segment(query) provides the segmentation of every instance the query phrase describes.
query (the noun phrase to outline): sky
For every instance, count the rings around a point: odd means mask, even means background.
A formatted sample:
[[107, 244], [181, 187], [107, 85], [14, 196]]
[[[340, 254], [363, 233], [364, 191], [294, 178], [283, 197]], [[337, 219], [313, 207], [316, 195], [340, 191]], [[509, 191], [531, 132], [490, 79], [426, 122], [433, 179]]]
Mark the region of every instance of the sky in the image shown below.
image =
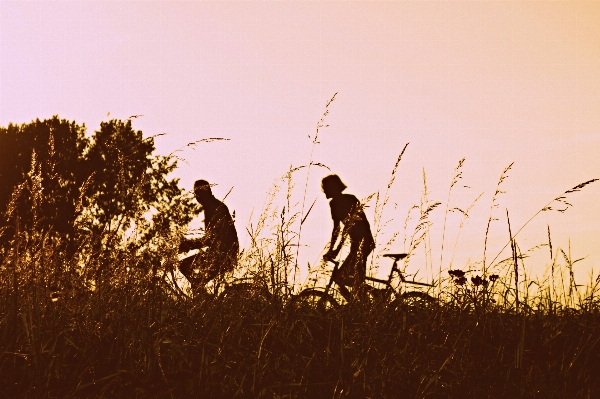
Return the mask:
[[[487, 244], [488, 263], [508, 241], [507, 211], [513, 233], [555, 197], [572, 187], [600, 175], [600, 2], [250, 2], [100, 1], [72, 2], [0, 1], [0, 126], [56, 116], [85, 124], [91, 134], [105, 120], [140, 115], [132, 124], [147, 136], [169, 133], [156, 139], [157, 153], [165, 155], [177, 151], [185, 159], [174, 174], [188, 190], [199, 177], [217, 184], [212, 190], [219, 199], [225, 196], [228, 207], [234, 211], [242, 248], [248, 246], [247, 226], [256, 222], [270, 190], [290, 168], [315, 162], [329, 167], [315, 166], [294, 171], [292, 205], [306, 210], [316, 201], [302, 228], [299, 266], [318, 263], [332, 227], [327, 200], [320, 190], [320, 179], [331, 172], [339, 175], [348, 187], [347, 192], [363, 199], [376, 192], [383, 198], [399, 153], [409, 143], [397, 169], [382, 220], [387, 222], [378, 236], [378, 252], [395, 232], [399, 236], [390, 251], [405, 252], [404, 235], [413, 233], [415, 220], [404, 223], [411, 206], [421, 204], [425, 178], [428, 200], [442, 203], [431, 214], [430, 237], [409, 266], [429, 280], [441, 268], [477, 269], [481, 264], [488, 220], [492, 215]], [[516, 240], [523, 252], [547, 241], [549, 227], [554, 250], [563, 249], [574, 259], [577, 280], [587, 279], [590, 271], [600, 269], [600, 181], [568, 196], [572, 207], [565, 212], [543, 211], [520, 232]], [[542, 279], [552, 260], [547, 246], [533, 251], [524, 264]], [[312, 144], [318, 122], [333, 94], [337, 93], [319, 133], [317, 145]], [[467, 208], [479, 197], [460, 229], [461, 215], [445, 209]], [[512, 164], [495, 203], [491, 206], [501, 172]], [[464, 157], [461, 179], [449, 192], [455, 168]], [[211, 137], [230, 139], [187, 147], [188, 142]], [[366, 211], [374, 229], [375, 202], [371, 200]], [[279, 206], [285, 203], [285, 186], [274, 203]]]

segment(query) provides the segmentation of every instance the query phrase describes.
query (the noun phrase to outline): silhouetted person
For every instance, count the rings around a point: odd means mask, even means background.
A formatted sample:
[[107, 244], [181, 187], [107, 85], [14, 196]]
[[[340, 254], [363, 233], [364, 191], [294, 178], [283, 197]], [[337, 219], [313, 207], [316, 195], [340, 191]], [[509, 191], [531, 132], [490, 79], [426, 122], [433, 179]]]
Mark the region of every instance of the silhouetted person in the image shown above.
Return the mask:
[[185, 239], [179, 246], [180, 251], [188, 251], [192, 249], [200, 249], [199, 253], [194, 256], [187, 257], [180, 262], [179, 269], [191, 284], [193, 290], [202, 287], [217, 276], [233, 270], [237, 264], [239, 245], [237, 234], [233, 220], [226, 205], [213, 196], [209, 183], [204, 180], [197, 180], [194, 184], [194, 191], [196, 199], [203, 209], [205, 229], [204, 234], [201, 238], [193, 239]]
[[[359, 201], [354, 195], [342, 193], [347, 187], [337, 175], [329, 175], [322, 179], [322, 189], [327, 198], [331, 198], [330, 204], [333, 227], [329, 251], [324, 255], [324, 259], [330, 261], [336, 258], [347, 236], [350, 240], [350, 252], [342, 264], [332, 278], [344, 294], [349, 294], [345, 287], [352, 286], [356, 291], [365, 283], [367, 258], [376, 246], [370, 229], [370, 225]], [[333, 248], [339, 235], [341, 223], [343, 227], [341, 240], [337, 248]]]

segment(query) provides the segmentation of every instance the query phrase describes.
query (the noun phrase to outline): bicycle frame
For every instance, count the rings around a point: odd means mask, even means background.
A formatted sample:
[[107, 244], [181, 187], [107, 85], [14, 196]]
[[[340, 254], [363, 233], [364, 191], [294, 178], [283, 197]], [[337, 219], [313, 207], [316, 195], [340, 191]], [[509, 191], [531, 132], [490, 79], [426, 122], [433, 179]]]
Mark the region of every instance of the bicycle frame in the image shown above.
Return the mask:
[[[393, 258], [394, 262], [387, 280], [370, 277], [366, 277], [366, 281], [376, 282], [386, 286], [382, 289], [375, 288], [369, 284], [364, 284], [365, 290], [364, 294], [371, 297], [372, 300], [385, 299], [393, 309], [397, 309], [407, 306], [418, 306], [431, 304], [435, 302], [435, 298], [431, 297], [428, 293], [420, 291], [409, 291], [399, 292], [392, 284], [394, 273], [397, 273], [402, 283], [431, 287], [436, 285], [406, 279], [404, 275], [400, 270], [398, 266], [398, 261], [408, 256], [408, 254], [385, 254], [382, 256]], [[325, 310], [329, 307], [335, 307], [340, 305], [339, 301], [329, 293], [334, 281], [333, 277], [339, 268], [340, 262], [330, 259], [324, 260], [334, 264], [334, 268], [331, 274], [329, 281], [324, 289], [316, 287], [308, 288], [303, 290], [292, 298], [288, 304], [293, 307], [300, 303], [305, 302], [311, 307], [315, 307], [319, 310]], [[348, 302], [352, 301], [353, 294], [344, 286], [338, 286], [338, 293]]]
[[399, 254], [385, 254], [382, 256], [393, 258], [394, 262], [388, 278], [387, 280], [379, 279], [372, 277], [367, 276], [366, 280], [379, 283], [384, 284], [391, 287], [391, 283], [393, 279], [394, 272], [397, 273], [402, 283], [406, 284], [410, 284], [424, 286], [433, 287], [434, 285], [426, 283], [419, 282], [412, 280], [406, 280], [403, 274], [398, 267], [398, 261], [408, 256], [409, 254], [401, 253]]
[[[424, 283], [412, 280], [407, 280], [398, 266], [398, 261], [407, 257], [409, 255], [405, 253], [392, 254], [388, 253], [382, 256], [394, 259], [394, 262], [387, 280], [367, 276], [364, 278], [368, 281], [384, 284], [388, 289], [392, 290], [396, 294], [398, 294], [397, 290], [393, 288], [392, 283], [394, 273], [397, 273], [402, 283], [430, 287], [434, 287], [433, 284]], [[332, 260], [328, 260], [335, 265], [328, 283], [324, 291], [327, 295], [333, 283], [333, 277], [339, 266], [340, 262]], [[346, 300], [350, 300], [344, 294], [344, 290], [338, 290]]]

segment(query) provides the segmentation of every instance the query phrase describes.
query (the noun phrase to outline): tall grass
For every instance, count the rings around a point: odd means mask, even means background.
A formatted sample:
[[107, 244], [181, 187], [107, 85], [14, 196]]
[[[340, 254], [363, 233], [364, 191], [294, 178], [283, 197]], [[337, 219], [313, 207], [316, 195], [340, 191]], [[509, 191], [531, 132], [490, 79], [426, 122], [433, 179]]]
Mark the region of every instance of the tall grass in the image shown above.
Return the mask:
[[[507, 217], [507, 236], [512, 256], [496, 263], [486, 261], [488, 226], [498, 215], [489, 218], [480, 270], [469, 266], [453, 269], [451, 276], [444, 267], [436, 278], [439, 301], [436, 306], [388, 308], [384, 302], [357, 302], [323, 313], [308, 307], [286, 307], [297, 288], [293, 285], [302, 225], [311, 209], [293, 196], [295, 174], [317, 164], [311, 159], [308, 165], [290, 168], [271, 188], [257, 221], [248, 223], [249, 246], [241, 253], [240, 262], [245, 267], [234, 276], [251, 276], [255, 288], [217, 297], [194, 297], [174, 286], [175, 255], [180, 231], [163, 231], [136, 252], [125, 251], [124, 241], [136, 238], [135, 226], [128, 236], [117, 236], [112, 229], [84, 238], [71, 258], [56, 250], [58, 239], [39, 229], [22, 230], [17, 216], [7, 213], [16, 224], [11, 248], [0, 264], [0, 397], [13, 398], [309, 398], [450, 398], [463, 397], [592, 398], [600, 396], [600, 304], [598, 293], [600, 277], [592, 274], [585, 288], [574, 280], [573, 266], [582, 259], [574, 259], [568, 245], [564, 250], [553, 244], [548, 230], [551, 276], [544, 281], [532, 280], [526, 269], [527, 252], [520, 251], [516, 236]], [[431, 199], [424, 172], [422, 200], [409, 211], [407, 220], [415, 215], [415, 228], [392, 233], [392, 240], [402, 234], [408, 254], [423, 249], [431, 267], [430, 229], [437, 228], [430, 217], [443, 204]], [[382, 218], [389, 190], [405, 150], [401, 151], [382, 199], [377, 201], [377, 233], [393, 226]], [[594, 180], [575, 186], [541, 209], [546, 211], [557, 202], [566, 204], [566, 197]], [[34, 157], [30, 180], [23, 184], [36, 188], [37, 165]], [[162, 262], [149, 263], [148, 250], [161, 255]], [[492, 211], [499, 205], [500, 183], [492, 200]], [[452, 187], [460, 176], [461, 162], [453, 174]], [[224, 283], [219, 281], [213, 289], [221, 293]], [[464, 218], [480, 196], [462, 213]], [[449, 192], [445, 210], [451, 210]], [[96, 270], [105, 270], [100, 279]]]

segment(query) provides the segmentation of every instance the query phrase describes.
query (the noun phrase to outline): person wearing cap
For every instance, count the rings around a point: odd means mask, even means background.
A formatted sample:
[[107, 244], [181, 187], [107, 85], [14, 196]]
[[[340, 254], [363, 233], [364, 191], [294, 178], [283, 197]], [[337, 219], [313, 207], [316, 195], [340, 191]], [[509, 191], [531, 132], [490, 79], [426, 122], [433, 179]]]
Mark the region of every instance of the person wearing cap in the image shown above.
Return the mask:
[[[359, 201], [354, 195], [342, 193], [347, 187], [341, 180], [338, 175], [329, 175], [322, 179], [322, 190], [330, 202], [331, 216], [334, 224], [328, 252], [322, 257], [327, 261], [333, 261], [338, 255], [346, 237], [350, 239], [350, 252], [332, 278], [341, 290], [348, 293], [346, 287], [351, 286], [354, 290], [359, 290], [365, 282], [367, 258], [376, 246], [371, 232], [370, 225]], [[341, 231], [342, 237], [336, 249], [335, 244]]]
[[179, 250], [185, 252], [195, 249], [201, 249], [197, 254], [186, 258], [180, 262], [179, 269], [190, 283], [193, 290], [202, 287], [217, 276], [233, 270], [237, 265], [239, 249], [239, 242], [233, 219], [227, 206], [213, 195], [210, 185], [206, 180], [197, 180], [194, 184], [194, 194], [204, 213], [204, 234], [201, 238], [193, 239], [184, 238], [180, 245]]

